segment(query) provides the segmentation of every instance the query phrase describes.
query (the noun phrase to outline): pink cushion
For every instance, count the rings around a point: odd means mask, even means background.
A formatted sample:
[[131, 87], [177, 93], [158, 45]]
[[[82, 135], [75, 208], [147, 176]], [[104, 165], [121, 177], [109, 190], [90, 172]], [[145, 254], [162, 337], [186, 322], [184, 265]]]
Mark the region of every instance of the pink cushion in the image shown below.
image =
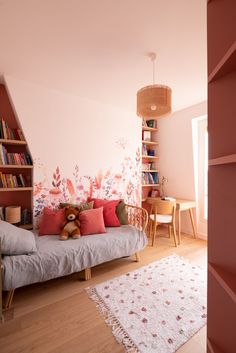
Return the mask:
[[91, 209], [80, 212], [79, 217], [80, 223], [80, 227], [81, 235], [86, 235], [95, 234], [106, 233], [103, 216], [103, 207], [99, 207], [101, 208]]
[[65, 219], [65, 210], [63, 209], [55, 210], [45, 207], [43, 211], [43, 213], [41, 221], [39, 227], [39, 235], [56, 235], [60, 234], [61, 230], [61, 227]]
[[116, 211], [116, 206], [119, 204], [120, 200], [113, 200], [95, 199], [91, 199], [91, 201], [94, 201], [94, 208], [104, 207], [103, 208], [103, 214], [105, 226], [110, 227], [118, 227], [120, 226], [120, 222], [117, 216]]

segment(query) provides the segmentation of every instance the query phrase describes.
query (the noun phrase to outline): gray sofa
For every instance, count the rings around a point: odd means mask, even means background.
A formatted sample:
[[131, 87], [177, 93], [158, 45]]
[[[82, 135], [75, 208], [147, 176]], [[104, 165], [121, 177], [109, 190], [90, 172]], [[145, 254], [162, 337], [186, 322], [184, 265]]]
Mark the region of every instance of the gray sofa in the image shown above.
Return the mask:
[[107, 233], [84, 236], [76, 240], [70, 239], [66, 241], [60, 241], [58, 236], [49, 235], [39, 237], [36, 233], [35, 235], [37, 251], [26, 255], [14, 255], [8, 256], [6, 255], [2, 257], [2, 286], [4, 291], [8, 291], [8, 294], [5, 307], [9, 307], [11, 303], [13, 295], [15, 289], [20, 287], [39, 282], [43, 282], [55, 278], [68, 275], [80, 271], [85, 270], [85, 280], [91, 279], [91, 268], [102, 263], [123, 257], [136, 254], [136, 261], [139, 260], [139, 251], [143, 249], [147, 243], [147, 238], [145, 232], [147, 224], [147, 214], [146, 210], [134, 206], [126, 205], [129, 217], [129, 225], [123, 225], [120, 227], [106, 228]]

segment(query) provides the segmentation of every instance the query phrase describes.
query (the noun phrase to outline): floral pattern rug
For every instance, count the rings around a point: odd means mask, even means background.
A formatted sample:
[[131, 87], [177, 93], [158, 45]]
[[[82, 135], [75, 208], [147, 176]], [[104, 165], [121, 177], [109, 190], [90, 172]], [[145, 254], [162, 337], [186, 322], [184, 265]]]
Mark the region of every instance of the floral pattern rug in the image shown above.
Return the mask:
[[191, 264], [187, 259], [174, 255], [167, 257], [131, 272], [86, 289], [91, 299], [95, 301], [100, 310], [104, 316], [107, 324], [112, 327], [112, 331], [117, 341], [125, 346], [127, 352], [138, 353], [172, 353], [185, 343], [202, 327], [206, 324], [206, 283], [207, 279], [206, 270], [201, 269], [199, 266]]

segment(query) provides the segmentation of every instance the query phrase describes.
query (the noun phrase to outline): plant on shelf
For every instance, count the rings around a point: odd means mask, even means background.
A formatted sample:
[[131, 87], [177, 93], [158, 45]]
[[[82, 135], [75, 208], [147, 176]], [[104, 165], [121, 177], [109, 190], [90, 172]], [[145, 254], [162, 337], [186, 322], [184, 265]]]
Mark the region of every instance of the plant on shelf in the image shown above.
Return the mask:
[[165, 198], [166, 197], [165, 186], [165, 185], [168, 181], [168, 179], [163, 176], [162, 177], [160, 183], [160, 194], [161, 198]]

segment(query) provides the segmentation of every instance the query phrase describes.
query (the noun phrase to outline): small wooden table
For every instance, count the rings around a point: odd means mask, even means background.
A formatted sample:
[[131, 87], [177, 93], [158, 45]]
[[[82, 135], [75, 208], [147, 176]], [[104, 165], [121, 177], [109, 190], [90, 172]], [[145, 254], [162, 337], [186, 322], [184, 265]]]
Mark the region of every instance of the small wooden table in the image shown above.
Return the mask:
[[184, 211], [189, 210], [189, 213], [193, 231], [194, 238], [196, 238], [196, 232], [193, 215], [193, 211], [192, 213], [193, 208], [196, 208], [196, 202], [192, 200], [176, 199], [176, 209], [178, 221], [178, 241], [180, 245], [181, 237], [181, 212]]
[[[184, 211], [188, 210], [189, 212], [191, 222], [193, 231], [194, 238], [196, 238], [196, 230], [193, 215], [192, 209], [196, 208], [196, 202], [193, 200], [176, 199], [176, 210], [178, 222], [178, 244], [180, 244], [181, 240], [181, 212]], [[155, 200], [155, 198], [149, 197], [146, 199], [153, 200], [151, 199]]]

